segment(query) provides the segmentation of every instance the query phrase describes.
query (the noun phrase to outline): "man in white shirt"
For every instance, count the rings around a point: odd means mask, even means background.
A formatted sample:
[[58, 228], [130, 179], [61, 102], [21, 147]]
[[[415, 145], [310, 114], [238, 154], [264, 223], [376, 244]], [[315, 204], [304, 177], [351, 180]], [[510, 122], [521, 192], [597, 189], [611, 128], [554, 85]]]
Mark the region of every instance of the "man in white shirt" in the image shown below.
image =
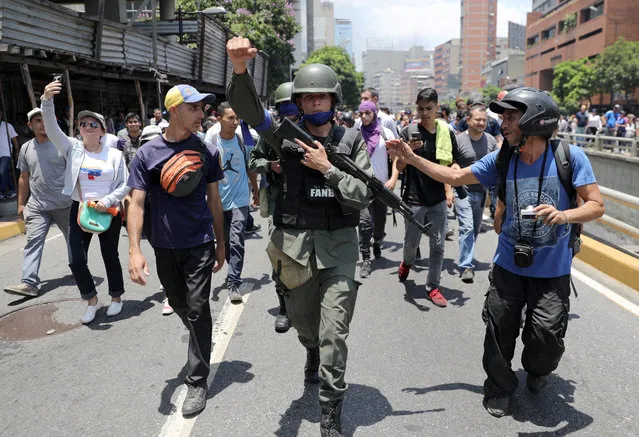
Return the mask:
[[[394, 189], [399, 172], [394, 171], [389, 175], [389, 159], [385, 145], [386, 140], [393, 138], [390, 130], [382, 125], [379, 120], [377, 106], [371, 101], [363, 101], [359, 108], [362, 122], [361, 131], [362, 136], [365, 141], [368, 154], [375, 177], [381, 181], [390, 191]], [[381, 257], [381, 244], [384, 237], [387, 214], [387, 206], [378, 199], [374, 199], [367, 208], [360, 211], [359, 236], [360, 252], [362, 256], [362, 263], [360, 269], [360, 277], [365, 278], [371, 275], [372, 268], [370, 257], [371, 236], [373, 240], [373, 254], [376, 259]]]
[[[399, 138], [395, 121], [393, 119], [391, 116], [379, 110], [377, 117], [381, 125], [382, 126], [390, 130], [394, 138]], [[379, 95], [375, 88], [366, 88], [360, 93], [361, 99], [361, 103], [368, 101], [372, 101], [377, 107], [378, 103]], [[360, 129], [362, 122], [360, 117], [355, 123], [355, 128]]]
[[[0, 197], [0, 201], [7, 199], [12, 199], [16, 197], [14, 177], [11, 167], [13, 165], [12, 156], [17, 156], [20, 149], [19, 144], [17, 139], [18, 135], [12, 124], [5, 121], [2, 111], [0, 109]], [[11, 144], [13, 147], [13, 155], [11, 151]]]
[[162, 118], [162, 112], [160, 108], [155, 108], [153, 114], [153, 118], [150, 119], [149, 122], [150, 125], [156, 125], [162, 129], [166, 129], [169, 125], [168, 121]]

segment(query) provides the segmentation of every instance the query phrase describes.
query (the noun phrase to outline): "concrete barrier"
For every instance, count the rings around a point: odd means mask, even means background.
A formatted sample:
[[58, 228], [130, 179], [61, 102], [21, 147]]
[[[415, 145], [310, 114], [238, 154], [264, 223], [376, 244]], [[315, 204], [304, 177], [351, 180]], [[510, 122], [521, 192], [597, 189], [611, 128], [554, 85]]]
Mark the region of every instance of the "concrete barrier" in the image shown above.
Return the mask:
[[631, 256], [586, 236], [582, 236], [582, 242], [581, 251], [576, 257], [621, 282], [638, 291], [639, 291], [639, 259]]

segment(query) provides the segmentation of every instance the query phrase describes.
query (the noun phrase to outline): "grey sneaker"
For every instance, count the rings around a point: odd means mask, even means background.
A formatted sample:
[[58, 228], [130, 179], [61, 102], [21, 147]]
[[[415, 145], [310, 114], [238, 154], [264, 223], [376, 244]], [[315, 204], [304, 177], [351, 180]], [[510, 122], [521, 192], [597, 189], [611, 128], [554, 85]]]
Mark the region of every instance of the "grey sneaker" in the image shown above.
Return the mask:
[[239, 291], [237, 286], [236, 285], [232, 285], [228, 287], [228, 292], [230, 301], [233, 303], [242, 303], [243, 301], [242, 296]]
[[39, 293], [37, 288], [31, 286], [25, 283], [20, 284], [15, 286], [5, 287], [4, 291], [10, 294], [26, 296], [31, 297], [37, 297]]
[[507, 414], [509, 407], [510, 397], [506, 396], [507, 397], [492, 397], [485, 400], [485, 407], [489, 414], [493, 415], [492, 416], [500, 418]]
[[446, 232], [445, 239], [447, 241], [451, 241], [453, 240], [454, 230], [449, 228]]
[[371, 265], [371, 261], [369, 259], [365, 259], [362, 263], [360, 269], [360, 277], [362, 278], [366, 278], [370, 276], [372, 269]]
[[474, 281], [474, 271], [470, 268], [465, 268], [461, 276], [461, 278], [462, 282], [467, 283], [473, 283]]
[[205, 386], [201, 385], [187, 385], [188, 387], [187, 395], [182, 407], [182, 413], [184, 417], [188, 417], [197, 415], [205, 409], [207, 400], [207, 390]]

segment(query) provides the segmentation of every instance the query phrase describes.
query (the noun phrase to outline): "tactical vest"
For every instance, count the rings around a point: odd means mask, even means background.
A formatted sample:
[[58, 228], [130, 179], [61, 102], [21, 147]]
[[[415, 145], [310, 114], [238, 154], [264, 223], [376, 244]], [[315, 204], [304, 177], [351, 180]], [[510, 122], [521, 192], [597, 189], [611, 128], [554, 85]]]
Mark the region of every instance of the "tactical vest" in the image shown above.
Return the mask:
[[[350, 227], [356, 227], [359, 223], [359, 211], [340, 204], [333, 189], [327, 183], [321, 172], [304, 166], [301, 162], [303, 158], [303, 149], [292, 141], [284, 140], [281, 147], [282, 153], [281, 167], [282, 167], [280, 192], [275, 206], [274, 219], [274, 224], [279, 227], [286, 228], [319, 230], [335, 230]], [[361, 136], [357, 130], [333, 125], [333, 129], [325, 144], [337, 153], [350, 156], [354, 147], [360, 142]]]

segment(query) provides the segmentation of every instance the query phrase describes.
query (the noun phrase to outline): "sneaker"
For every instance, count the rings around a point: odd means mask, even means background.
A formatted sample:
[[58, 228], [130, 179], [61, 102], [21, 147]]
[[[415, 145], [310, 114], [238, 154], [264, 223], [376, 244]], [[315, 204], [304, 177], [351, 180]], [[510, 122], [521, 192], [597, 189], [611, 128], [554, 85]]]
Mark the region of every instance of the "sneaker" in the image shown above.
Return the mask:
[[449, 228], [446, 232], [446, 236], [445, 237], [446, 241], [451, 241], [453, 240], [454, 230]]
[[207, 398], [207, 390], [205, 386], [201, 385], [187, 385], [188, 388], [186, 397], [182, 407], [182, 413], [184, 417], [194, 416], [198, 414], [204, 410], [206, 406]]
[[95, 304], [97, 305], [87, 305], [87, 307], [81, 319], [81, 323], [86, 324], [91, 323], [94, 319], [97, 311], [99, 307], [99, 302]]
[[123, 301], [115, 302], [117, 301], [112, 301], [109, 306], [107, 310], [107, 316], [111, 317], [114, 316], [118, 315], [121, 311], [123, 306]]
[[261, 225], [257, 223], [255, 223], [251, 229], [247, 228], [245, 229], [244, 234], [250, 234], [259, 232], [261, 229]]
[[4, 291], [10, 294], [20, 295], [24, 296], [33, 297], [38, 297], [38, 289], [26, 283], [22, 283], [15, 286], [5, 287]]
[[437, 306], [442, 307], [446, 307], [447, 305], [447, 301], [443, 296], [437, 286], [429, 291], [428, 290], [427, 299], [431, 301]]
[[236, 285], [232, 285], [228, 287], [228, 292], [230, 301], [235, 304], [236, 303], [242, 303], [243, 301], [242, 296], [239, 291], [237, 286]]
[[537, 393], [541, 391], [548, 383], [548, 379], [546, 375], [535, 375], [528, 373], [527, 375], [526, 382], [528, 390], [532, 393]]
[[399, 267], [398, 272], [398, 278], [401, 283], [405, 282], [409, 274], [411, 266], [406, 264], [402, 262]]
[[6, 199], [5, 195], [1, 193], [0, 194], [0, 201], [5, 201]]
[[378, 243], [373, 243], [373, 254], [375, 259], [379, 259], [381, 256], [381, 243], [377, 242]]
[[366, 278], [370, 276], [372, 268], [371, 266], [371, 262], [369, 259], [365, 259], [362, 263], [360, 269], [360, 278]]
[[13, 190], [9, 192], [6, 197], [8, 199], [13, 199], [17, 197], [17, 195], [16, 191], [13, 191]]
[[461, 278], [462, 282], [467, 283], [473, 283], [474, 281], [474, 271], [470, 268], [465, 268], [461, 276]]
[[166, 316], [169, 315], [173, 314], [174, 312], [173, 308], [171, 307], [169, 303], [168, 298], [165, 298], [162, 303], [162, 315]]
[[485, 407], [489, 414], [493, 416], [498, 418], [502, 417], [506, 415], [509, 409], [510, 397], [492, 397], [485, 400]]

